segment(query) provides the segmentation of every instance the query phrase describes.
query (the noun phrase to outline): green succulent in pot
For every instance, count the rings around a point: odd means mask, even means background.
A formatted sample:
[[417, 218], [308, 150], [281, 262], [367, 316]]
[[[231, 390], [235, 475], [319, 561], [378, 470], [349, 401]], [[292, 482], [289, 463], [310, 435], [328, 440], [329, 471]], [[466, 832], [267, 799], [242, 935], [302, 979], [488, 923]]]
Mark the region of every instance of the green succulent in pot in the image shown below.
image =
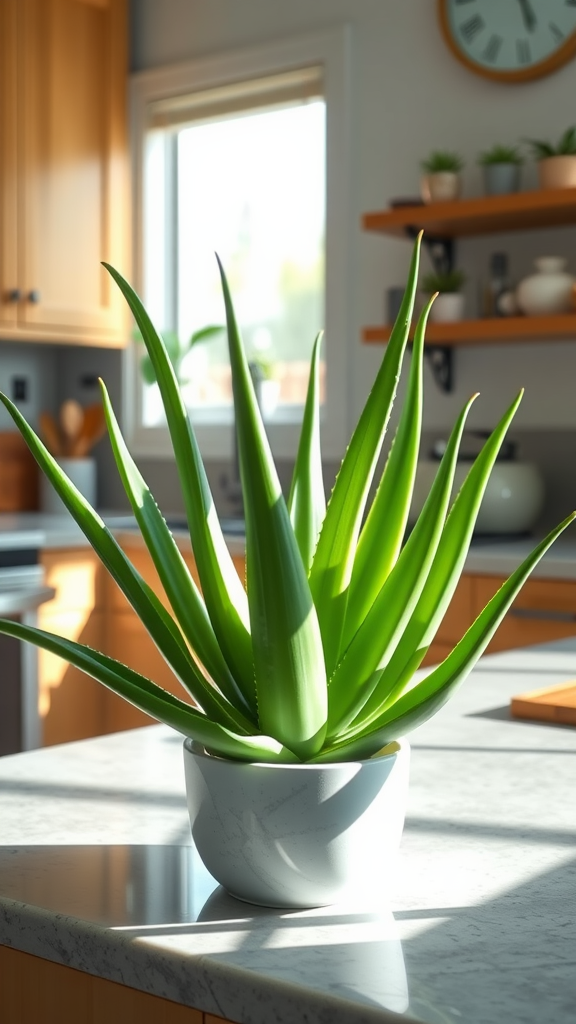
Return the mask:
[[421, 166], [424, 171], [429, 174], [438, 173], [457, 173], [463, 169], [464, 165], [464, 160], [459, 154], [449, 151], [437, 150], [430, 153], [428, 157], [421, 161]]
[[557, 156], [571, 156], [576, 155], [576, 124], [566, 129], [560, 137], [556, 144], [550, 142], [546, 140], [538, 140], [530, 138], [525, 140], [531, 148], [534, 157], [537, 161]]
[[225, 760], [274, 764], [318, 764], [371, 758], [392, 741], [414, 729], [442, 707], [479, 658], [528, 575], [573, 515], [549, 534], [502, 587], [447, 658], [424, 679], [413, 678], [444, 615], [461, 574], [487, 480], [521, 396], [516, 398], [484, 445], [451, 508], [450, 499], [460, 440], [473, 398], [464, 406], [452, 433], [425, 506], [408, 538], [405, 534], [417, 463], [422, 416], [422, 366], [426, 323], [432, 299], [417, 323], [405, 399], [394, 439], [371, 508], [366, 508], [395, 396], [410, 327], [417, 285], [420, 239], [414, 248], [405, 297], [377, 376], [348, 448], [327, 505], [322, 485], [319, 414], [319, 336], [315, 342], [300, 441], [289, 498], [284, 499], [257, 404], [224, 271], [220, 267], [226, 315], [246, 524], [246, 590], [238, 577], [221, 530], [202, 461], [169, 354], [136, 293], [114, 268], [107, 268], [128, 301], [149, 355], [163, 400], [184, 499], [201, 590], [197, 588], [156, 503], [125, 444], [103, 383], [102, 392], [110, 440], [120, 476], [171, 606], [171, 614], [138, 573], [102, 520], [73, 486], [10, 399], [1, 398], [39, 464], [149, 632], [184, 689], [180, 700], [126, 665], [83, 645], [13, 621], [0, 621], [0, 630], [58, 654], [143, 710]]
[[484, 167], [493, 165], [504, 164], [511, 164], [519, 166], [523, 164], [523, 157], [517, 147], [505, 145], [496, 144], [489, 149], [480, 153], [478, 159], [478, 163]]

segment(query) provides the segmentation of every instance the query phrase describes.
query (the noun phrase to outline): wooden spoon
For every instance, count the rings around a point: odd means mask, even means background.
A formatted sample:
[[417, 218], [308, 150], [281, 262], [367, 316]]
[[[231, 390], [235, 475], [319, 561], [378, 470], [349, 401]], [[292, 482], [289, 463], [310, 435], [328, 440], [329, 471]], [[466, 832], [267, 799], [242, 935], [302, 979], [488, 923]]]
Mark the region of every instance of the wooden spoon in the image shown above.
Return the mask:
[[63, 455], [63, 448], [59, 428], [54, 416], [46, 411], [39, 414], [39, 422], [40, 430], [46, 445], [53, 456], [58, 457]]
[[79, 458], [87, 455], [98, 441], [102, 438], [106, 430], [106, 425], [103, 407], [100, 403], [96, 403], [87, 407], [84, 411], [83, 423], [81, 429], [74, 446], [74, 456]]
[[81, 432], [85, 416], [84, 411], [80, 403], [73, 399], [64, 402], [60, 409], [60, 425], [64, 440], [65, 447], [67, 455], [72, 456], [75, 448], [75, 444]]

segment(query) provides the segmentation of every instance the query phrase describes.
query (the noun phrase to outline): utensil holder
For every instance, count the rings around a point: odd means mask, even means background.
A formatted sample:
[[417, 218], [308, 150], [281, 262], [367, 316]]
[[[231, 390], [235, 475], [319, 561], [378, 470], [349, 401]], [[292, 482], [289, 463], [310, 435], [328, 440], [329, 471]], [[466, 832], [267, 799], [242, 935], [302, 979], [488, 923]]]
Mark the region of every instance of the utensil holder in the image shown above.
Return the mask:
[[[96, 462], [94, 458], [75, 458], [59, 457], [55, 460], [80, 492], [93, 507], [96, 503], [97, 481]], [[40, 507], [43, 512], [56, 515], [69, 514], [63, 502], [46, 476], [41, 473], [40, 482]]]

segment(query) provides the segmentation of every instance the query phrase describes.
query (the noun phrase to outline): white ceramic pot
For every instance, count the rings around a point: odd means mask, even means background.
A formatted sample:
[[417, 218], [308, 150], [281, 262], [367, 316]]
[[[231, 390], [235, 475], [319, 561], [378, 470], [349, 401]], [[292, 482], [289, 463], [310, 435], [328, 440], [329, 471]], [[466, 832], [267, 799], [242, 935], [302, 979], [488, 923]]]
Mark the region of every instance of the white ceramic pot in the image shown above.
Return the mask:
[[492, 195], [509, 194], [518, 191], [520, 180], [521, 167], [517, 164], [511, 163], [498, 163], [496, 164], [488, 164], [483, 166], [484, 191], [486, 195]]
[[443, 292], [437, 296], [431, 308], [429, 316], [430, 322], [442, 323], [459, 321], [463, 319], [465, 302], [465, 297], [463, 293], [457, 292]]
[[[483, 535], [510, 535], [526, 533], [532, 529], [543, 507], [545, 492], [541, 474], [535, 465], [527, 462], [502, 460], [494, 465], [477, 518], [475, 533]], [[439, 461], [430, 459], [419, 461], [409, 519], [413, 524], [422, 509], [428, 495], [439, 466]], [[457, 494], [471, 466], [471, 462], [459, 462], [456, 467], [453, 496]]]
[[421, 197], [425, 203], [452, 201], [459, 198], [461, 187], [461, 178], [459, 174], [455, 172], [436, 172], [423, 175], [421, 179]]
[[[77, 458], [58, 457], [56, 461], [75, 486], [91, 505], [95, 507], [97, 495], [97, 469], [95, 459], [91, 457]], [[69, 514], [64, 504], [45, 475], [40, 474], [40, 506], [42, 511], [49, 514]]]
[[540, 188], [545, 189], [571, 188], [576, 187], [576, 155], [558, 155], [543, 159], [538, 162], [538, 173]]
[[518, 306], [523, 313], [530, 315], [543, 315], [566, 312], [572, 310], [572, 296], [574, 284], [574, 277], [565, 271], [566, 261], [562, 257], [541, 257], [534, 261], [537, 272], [522, 280], [516, 290], [516, 298]]
[[321, 765], [278, 765], [238, 762], [212, 756], [190, 739], [184, 743], [186, 789], [193, 840], [207, 869], [232, 895], [244, 901], [265, 906], [292, 908], [317, 907], [354, 899], [367, 898], [390, 887], [404, 822], [408, 788], [409, 746], [405, 739], [394, 745], [393, 752], [369, 760]]

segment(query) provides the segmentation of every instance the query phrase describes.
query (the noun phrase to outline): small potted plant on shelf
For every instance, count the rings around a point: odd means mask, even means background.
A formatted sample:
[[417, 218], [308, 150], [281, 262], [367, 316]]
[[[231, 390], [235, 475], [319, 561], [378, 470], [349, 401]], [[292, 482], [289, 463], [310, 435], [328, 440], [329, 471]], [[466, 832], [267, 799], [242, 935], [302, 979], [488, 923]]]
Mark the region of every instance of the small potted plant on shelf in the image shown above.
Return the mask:
[[460, 173], [464, 165], [462, 158], [456, 153], [444, 151], [433, 151], [428, 158], [423, 161], [421, 165], [424, 173], [421, 179], [421, 196], [425, 203], [456, 200], [459, 196], [461, 189], [461, 177]]
[[422, 281], [422, 291], [428, 296], [438, 293], [435, 301], [431, 308], [429, 318], [431, 322], [451, 322], [463, 319], [465, 297], [462, 291], [466, 279], [463, 272], [456, 269], [434, 272], [425, 275]]
[[238, 577], [222, 533], [199, 450], [168, 353], [135, 292], [115, 269], [107, 267], [131, 306], [151, 359], [164, 404], [186, 508], [201, 593], [124, 441], [104, 384], [101, 393], [117, 468], [172, 610], [143, 580], [104, 523], [69, 480], [8, 397], [1, 399], [40, 465], [146, 627], [183, 687], [181, 700], [128, 666], [84, 645], [12, 620], [0, 620], [0, 632], [34, 643], [71, 663], [184, 736], [185, 775], [193, 839], [208, 869], [234, 896], [265, 905], [291, 907], [318, 906], [391, 885], [394, 854], [402, 832], [408, 777], [407, 734], [442, 707], [479, 658], [531, 570], [573, 516], [547, 535], [501, 588], [446, 659], [424, 678], [414, 677], [454, 594], [492, 467], [522, 395], [516, 398], [478, 454], [454, 502], [451, 498], [460, 442], [472, 399], [466, 402], [451, 434], [425, 505], [408, 537], [406, 531], [418, 459], [422, 414], [424, 335], [431, 299], [416, 325], [407, 387], [391, 450], [368, 515], [364, 515], [391, 412], [408, 338], [417, 284], [420, 239], [414, 249], [407, 290], [377, 377], [344, 458], [327, 506], [322, 483], [319, 425], [319, 337], [314, 344], [301, 436], [288, 500], [284, 499], [260, 414], [225, 275], [222, 271], [246, 526], [246, 591]]
[[541, 140], [527, 139], [527, 143], [531, 146], [534, 157], [538, 162], [538, 171], [540, 188], [547, 189], [572, 188], [576, 187], [576, 126], [572, 126], [565, 131], [556, 145]]
[[521, 167], [523, 163], [523, 158], [517, 147], [495, 145], [478, 156], [478, 163], [483, 168], [484, 190], [486, 195], [498, 195], [516, 192], [519, 188]]

